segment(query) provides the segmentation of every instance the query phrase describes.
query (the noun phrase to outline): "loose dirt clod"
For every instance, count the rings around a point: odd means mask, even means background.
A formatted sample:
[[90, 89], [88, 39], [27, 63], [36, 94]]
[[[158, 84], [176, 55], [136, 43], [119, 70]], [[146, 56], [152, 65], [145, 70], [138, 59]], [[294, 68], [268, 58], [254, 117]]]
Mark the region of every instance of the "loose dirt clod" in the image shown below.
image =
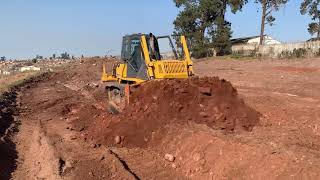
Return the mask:
[[177, 165], [176, 164], [172, 164], [172, 168], [176, 169], [177, 167]]
[[164, 158], [168, 161], [171, 162], [172, 162], [176, 159], [175, 158], [172, 154], [165, 154]]
[[116, 136], [114, 140], [115, 142], [115, 144], [120, 144], [121, 142], [121, 137], [120, 136]]
[[197, 162], [198, 161], [202, 159], [202, 157], [200, 153], [195, 153], [193, 156], [193, 160]]
[[210, 96], [211, 96], [211, 88], [207, 87], [199, 87], [199, 92], [205, 95]]

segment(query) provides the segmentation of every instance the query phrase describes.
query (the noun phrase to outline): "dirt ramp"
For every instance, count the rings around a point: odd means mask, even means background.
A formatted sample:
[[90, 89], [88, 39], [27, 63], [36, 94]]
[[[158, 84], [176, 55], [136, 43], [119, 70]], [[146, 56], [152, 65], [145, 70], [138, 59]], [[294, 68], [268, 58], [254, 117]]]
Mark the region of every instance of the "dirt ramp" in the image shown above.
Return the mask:
[[[130, 106], [127, 107], [122, 114], [112, 117], [111, 123], [107, 125], [109, 127], [99, 132], [103, 133], [108, 143], [113, 143], [116, 136], [119, 136], [125, 145], [132, 146], [143, 146], [153, 139], [153, 132], [158, 129], [162, 128], [168, 124], [185, 124], [189, 122], [194, 122], [200, 124], [205, 124], [214, 129], [223, 130], [227, 132], [242, 131], [251, 131], [258, 121], [259, 117], [259, 113], [247, 106], [238, 96], [236, 89], [228, 81], [222, 80], [216, 77], [197, 78], [178, 80], [164, 80], [145, 83], [138, 87], [134, 88], [130, 99]], [[105, 124], [101, 124], [90, 130], [98, 137], [102, 135], [97, 133]]]

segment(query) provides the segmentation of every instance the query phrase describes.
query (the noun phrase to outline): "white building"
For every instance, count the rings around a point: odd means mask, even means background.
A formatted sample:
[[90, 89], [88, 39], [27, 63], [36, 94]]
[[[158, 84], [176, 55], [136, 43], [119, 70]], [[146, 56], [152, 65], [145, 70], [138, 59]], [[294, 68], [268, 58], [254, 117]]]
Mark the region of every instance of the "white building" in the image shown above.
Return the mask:
[[[250, 36], [252, 37], [247, 37], [232, 39], [231, 40], [232, 45], [236, 45], [249, 44], [257, 44], [257, 46], [260, 42], [260, 36]], [[263, 44], [266, 45], [281, 44], [281, 42], [272, 38], [271, 36], [266, 35], [264, 36], [264, 40]]]
[[21, 72], [30, 71], [40, 71], [40, 68], [39, 67], [31, 66], [23, 66], [25, 67], [21, 67], [19, 71]]

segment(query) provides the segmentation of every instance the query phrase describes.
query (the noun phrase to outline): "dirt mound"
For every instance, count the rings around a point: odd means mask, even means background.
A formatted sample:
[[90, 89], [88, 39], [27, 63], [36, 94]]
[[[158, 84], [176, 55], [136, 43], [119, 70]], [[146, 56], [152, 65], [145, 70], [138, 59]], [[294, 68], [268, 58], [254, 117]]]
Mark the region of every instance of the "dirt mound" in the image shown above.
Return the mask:
[[243, 130], [250, 131], [257, 124], [259, 117], [259, 113], [247, 106], [238, 96], [236, 89], [233, 88], [230, 82], [215, 77], [211, 78], [196, 78], [180, 80], [166, 80], [149, 82], [133, 89], [130, 98], [130, 105], [119, 115], [110, 117], [110, 122], [103, 119], [98, 120], [89, 130], [89, 135], [108, 144], [113, 144], [116, 136], [119, 136], [122, 141], [122, 145], [132, 147], [139, 146], [139, 147], [147, 145], [147, 142], [152, 141], [154, 131], [163, 127], [169, 124], [185, 124], [189, 122], [193, 122], [206, 125], [214, 129], [224, 130], [226, 132], [240, 131]]

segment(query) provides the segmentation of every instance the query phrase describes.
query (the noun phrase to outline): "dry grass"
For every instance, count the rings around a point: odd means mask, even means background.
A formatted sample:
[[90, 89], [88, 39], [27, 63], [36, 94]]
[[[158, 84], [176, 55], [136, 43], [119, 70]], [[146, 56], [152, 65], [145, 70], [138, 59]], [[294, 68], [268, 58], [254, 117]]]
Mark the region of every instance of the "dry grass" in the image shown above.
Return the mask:
[[0, 93], [1, 93], [7, 90], [12, 86], [19, 83], [28, 78], [37, 74], [39, 72], [26, 72], [22, 73], [19, 73], [11, 75], [0, 76]]

